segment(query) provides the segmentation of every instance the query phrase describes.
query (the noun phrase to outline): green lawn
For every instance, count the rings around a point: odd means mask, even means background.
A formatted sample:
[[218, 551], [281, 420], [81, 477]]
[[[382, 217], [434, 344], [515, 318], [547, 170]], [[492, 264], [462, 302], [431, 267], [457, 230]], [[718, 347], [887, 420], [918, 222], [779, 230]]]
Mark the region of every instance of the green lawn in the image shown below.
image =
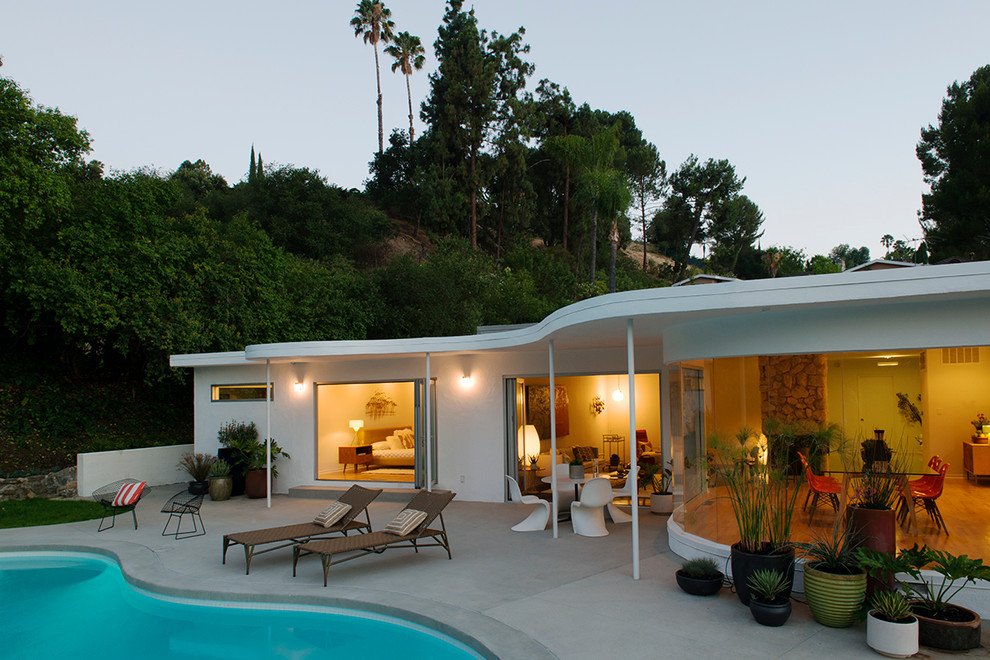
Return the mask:
[[102, 517], [102, 506], [94, 501], [60, 500], [49, 500], [36, 498], [32, 499], [0, 502], [0, 529], [65, 523], [83, 521]]

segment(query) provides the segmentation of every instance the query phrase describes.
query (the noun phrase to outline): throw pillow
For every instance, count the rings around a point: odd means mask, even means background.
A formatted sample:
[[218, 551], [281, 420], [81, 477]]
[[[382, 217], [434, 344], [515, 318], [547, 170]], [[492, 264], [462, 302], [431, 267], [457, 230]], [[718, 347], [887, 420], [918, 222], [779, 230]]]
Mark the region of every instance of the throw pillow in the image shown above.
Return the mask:
[[388, 441], [381, 441], [372, 443], [372, 451], [379, 451], [386, 450], [390, 448]]
[[400, 536], [404, 536], [409, 534], [423, 522], [427, 516], [426, 512], [412, 509], [404, 509], [384, 528], [384, 532]]
[[331, 504], [315, 517], [313, 522], [326, 528], [330, 528], [335, 524], [353, 507], [349, 504], [336, 501]]
[[123, 484], [112, 501], [111, 507], [121, 507], [133, 505], [137, 502], [147, 482], [141, 482]]
[[389, 435], [386, 439], [388, 443], [390, 449], [397, 450], [404, 449], [403, 445], [401, 441], [397, 436], [393, 435]]

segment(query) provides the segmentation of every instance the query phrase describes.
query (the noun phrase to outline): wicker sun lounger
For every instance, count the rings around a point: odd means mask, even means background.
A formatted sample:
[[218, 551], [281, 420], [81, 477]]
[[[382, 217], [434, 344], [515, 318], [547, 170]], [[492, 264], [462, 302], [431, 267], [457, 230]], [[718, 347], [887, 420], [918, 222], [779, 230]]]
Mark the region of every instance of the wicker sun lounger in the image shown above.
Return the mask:
[[[351, 509], [335, 524], [328, 528], [311, 521], [292, 525], [227, 534], [223, 538], [223, 556], [222, 561], [224, 565], [229, 545], [243, 545], [246, 563], [246, 574], [249, 574], [251, 561], [254, 556], [334, 534], [341, 533], [346, 536], [350, 531], [371, 532], [370, 516], [367, 510], [368, 505], [381, 493], [382, 489], [369, 489], [354, 484], [340, 497], [338, 501], [351, 505]], [[262, 550], [256, 550], [257, 546], [279, 544]], [[365, 521], [354, 519], [363, 512]]]
[[[402, 511], [410, 509], [426, 512], [426, 518], [408, 534], [402, 536], [382, 531], [354, 536], [312, 541], [295, 545], [293, 551], [293, 578], [296, 574], [296, 566], [300, 556], [310, 554], [319, 554], [323, 565], [324, 586], [326, 586], [330, 566], [373, 553], [381, 553], [390, 548], [397, 547], [411, 547], [418, 553], [419, 549], [425, 547], [443, 547], [451, 560], [450, 546], [443, 520], [442, 511], [456, 495], [451, 491], [419, 491]], [[429, 527], [439, 517], [439, 529]], [[334, 560], [334, 555], [346, 554], [346, 556]], [[429, 543], [420, 542], [428, 539], [434, 541]]]

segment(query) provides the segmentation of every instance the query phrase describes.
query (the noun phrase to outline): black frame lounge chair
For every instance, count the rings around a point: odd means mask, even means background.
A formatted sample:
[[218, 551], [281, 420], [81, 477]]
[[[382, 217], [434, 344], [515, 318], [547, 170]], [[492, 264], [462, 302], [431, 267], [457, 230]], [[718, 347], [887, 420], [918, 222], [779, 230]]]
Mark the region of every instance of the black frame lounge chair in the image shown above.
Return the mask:
[[[140, 483], [138, 479], [126, 478], [98, 488], [92, 494], [93, 499], [103, 506], [103, 513], [98, 532], [104, 531], [113, 527], [115, 523], [115, 516], [119, 513], [132, 512], [135, 531], [138, 527], [135, 508], [141, 498], [150, 491], [151, 487], [146, 484], [135, 500], [129, 504], [121, 506], [115, 506], [113, 502], [124, 485]], [[108, 527], [103, 526], [107, 514], [111, 514], [111, 523]]]
[[[177, 540], [206, 534], [205, 525], [202, 520], [200, 510], [205, 497], [205, 493], [191, 494], [186, 489], [173, 496], [163, 505], [161, 512], [170, 514], [162, 531], [162, 536], [172, 536]], [[189, 515], [193, 524], [193, 530], [181, 532], [181, 522], [184, 515]], [[177, 518], [177, 524], [174, 532], [169, 532], [168, 528], [173, 518]]]
[[[369, 489], [353, 484], [346, 492], [339, 497], [338, 501], [351, 505], [351, 509], [335, 524], [328, 528], [311, 521], [298, 524], [226, 534], [223, 538], [223, 548], [222, 563], [225, 564], [227, 551], [230, 545], [244, 545], [246, 567], [246, 574], [249, 574], [251, 561], [254, 556], [335, 534], [342, 533], [345, 537], [350, 531], [371, 532], [370, 516], [367, 508], [370, 503], [382, 493], [382, 489]], [[256, 550], [256, 546], [280, 544], [263, 550]], [[363, 512], [367, 522], [354, 519]]]
[[[426, 518], [408, 534], [402, 536], [382, 531], [354, 536], [312, 541], [295, 545], [293, 549], [293, 577], [296, 577], [296, 567], [299, 557], [308, 554], [319, 554], [323, 565], [324, 586], [327, 586], [328, 572], [330, 566], [373, 553], [379, 554], [390, 548], [399, 547], [411, 547], [418, 553], [419, 549], [425, 547], [442, 547], [447, 551], [448, 559], [452, 559], [449, 542], [443, 520], [442, 511], [456, 495], [451, 491], [419, 491], [402, 511], [410, 509], [426, 512]], [[440, 522], [439, 529], [433, 529], [429, 527], [437, 517]], [[348, 555], [334, 561], [334, 556], [343, 553]], [[426, 539], [432, 539], [433, 543], [420, 543]]]

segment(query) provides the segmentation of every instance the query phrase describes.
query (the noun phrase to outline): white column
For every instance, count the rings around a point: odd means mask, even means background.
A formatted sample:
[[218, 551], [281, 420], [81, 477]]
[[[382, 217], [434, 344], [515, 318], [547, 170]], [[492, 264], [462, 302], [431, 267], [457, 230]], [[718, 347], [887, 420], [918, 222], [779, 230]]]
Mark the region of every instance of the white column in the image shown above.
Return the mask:
[[426, 491], [432, 491], [431, 454], [431, 426], [432, 422], [431, 415], [431, 384], [430, 353], [426, 352], [426, 372], [425, 395], [425, 442], [426, 450], [425, 454], [426, 458]]
[[271, 380], [270, 359], [266, 359], [266, 379], [265, 383], [266, 397], [266, 438], [265, 442], [266, 454], [266, 487], [267, 507], [271, 508], [271, 448], [270, 444], [271, 434]]
[[551, 450], [551, 474], [552, 520], [553, 538], [558, 538], [558, 487], [556, 475], [557, 440], [556, 433], [555, 380], [553, 340], [549, 339], [549, 373]]
[[[633, 321], [630, 317], [627, 321], [627, 354], [629, 405], [629, 441], [630, 475], [638, 478], [637, 467], [636, 447], [635, 386], [635, 374], [633, 328]], [[638, 479], [634, 479], [632, 486], [632, 551], [633, 577], [638, 580], [640, 576], [639, 555], [639, 516], [638, 493]]]

